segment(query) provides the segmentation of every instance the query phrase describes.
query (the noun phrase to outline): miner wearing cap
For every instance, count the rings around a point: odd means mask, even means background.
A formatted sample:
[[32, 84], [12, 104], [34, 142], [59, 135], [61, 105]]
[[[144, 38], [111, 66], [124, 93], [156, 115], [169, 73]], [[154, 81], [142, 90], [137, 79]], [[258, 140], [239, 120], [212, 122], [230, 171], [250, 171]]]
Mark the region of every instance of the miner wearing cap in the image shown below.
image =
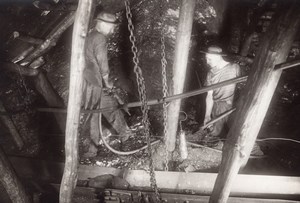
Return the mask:
[[[117, 100], [103, 91], [104, 88], [109, 89], [113, 88], [113, 83], [110, 78], [110, 71], [108, 63], [107, 50], [107, 41], [109, 36], [113, 33], [116, 26], [116, 15], [105, 12], [100, 12], [95, 19], [95, 27], [89, 34], [86, 40], [85, 50], [86, 58], [86, 66], [83, 75], [85, 83], [84, 92], [85, 90], [85, 103], [84, 105], [86, 109], [96, 109], [114, 106], [118, 105]], [[102, 114], [108, 122], [113, 131], [120, 136], [122, 141], [125, 141], [128, 137], [129, 129], [124, 118], [123, 112], [120, 109], [108, 112], [103, 112]], [[88, 152], [84, 154], [84, 157], [93, 157], [97, 155], [97, 147], [100, 141], [99, 130], [99, 114], [95, 113], [91, 114], [90, 127], [90, 140]]]
[[[217, 46], [210, 46], [205, 52], [205, 57], [209, 70], [206, 77], [205, 86], [210, 86], [219, 83], [223, 81], [229, 80], [240, 76], [240, 66], [237, 64], [228, 62], [224, 60], [223, 56], [226, 56], [223, 53], [221, 48]], [[235, 94], [236, 84], [232, 84], [230, 85], [224, 86], [217, 89], [211, 90], [207, 92], [206, 101], [206, 108], [204, 121], [204, 125], [211, 120], [219, 116], [223, 113], [231, 109], [232, 109]], [[211, 128], [211, 132], [209, 135], [209, 140], [216, 140], [225, 135], [224, 133], [225, 129], [225, 125], [228, 125], [228, 117], [225, 117], [214, 124]]]

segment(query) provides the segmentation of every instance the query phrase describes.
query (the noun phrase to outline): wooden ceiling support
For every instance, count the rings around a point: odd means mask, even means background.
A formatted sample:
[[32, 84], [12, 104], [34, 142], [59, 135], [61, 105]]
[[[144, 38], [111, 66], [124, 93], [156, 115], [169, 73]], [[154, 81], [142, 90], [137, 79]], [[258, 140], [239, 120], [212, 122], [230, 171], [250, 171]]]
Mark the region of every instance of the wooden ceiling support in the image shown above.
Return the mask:
[[26, 191], [24, 187], [19, 179], [16, 174], [15, 171], [11, 165], [9, 161], [1, 147], [0, 148], [0, 182], [5, 189], [10, 198], [11, 202], [16, 203], [16, 202], [25, 203], [31, 203], [31, 200]]
[[63, 177], [61, 184], [60, 191], [60, 203], [71, 203], [72, 201], [73, 191], [76, 185], [77, 180], [78, 162], [78, 130], [80, 122], [80, 112], [82, 100], [83, 88], [83, 70], [85, 66], [85, 50], [84, 52], [85, 45], [85, 41], [88, 31], [88, 27], [91, 14], [94, 5], [92, 0], [79, 0], [78, 7], [75, 18], [73, 30], [72, 43], [70, 77], [69, 94], [67, 114], [66, 134], [65, 141], [65, 165]]
[[[181, 4], [180, 12], [179, 16], [179, 20], [176, 37], [176, 42], [174, 58], [173, 69], [173, 79], [172, 77], [173, 85], [170, 91], [170, 95], [173, 95], [182, 93], [184, 88], [188, 58], [190, 44], [190, 40], [192, 29], [193, 20], [195, 5], [196, 0], [183, 0]], [[181, 99], [171, 102], [168, 108], [167, 130], [168, 134], [167, 135], [166, 144], [168, 151], [174, 151], [176, 139], [178, 123], [179, 114], [181, 103]]]

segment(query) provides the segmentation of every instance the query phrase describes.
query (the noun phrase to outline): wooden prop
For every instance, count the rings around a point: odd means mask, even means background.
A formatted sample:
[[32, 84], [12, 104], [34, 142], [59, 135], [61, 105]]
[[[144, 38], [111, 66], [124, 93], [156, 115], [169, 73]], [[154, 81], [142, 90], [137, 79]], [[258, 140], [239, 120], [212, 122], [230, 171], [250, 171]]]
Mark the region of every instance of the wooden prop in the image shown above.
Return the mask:
[[2, 69], [8, 72], [11, 72], [25, 76], [37, 76], [40, 71], [41, 70], [35, 69], [29, 69], [20, 65], [10, 62], [0, 62], [0, 65], [1, 69]]
[[[179, 21], [176, 38], [175, 54], [174, 58], [173, 71], [173, 78], [172, 80], [174, 85], [171, 89], [171, 95], [179, 94], [183, 92], [185, 81], [189, 50], [190, 39], [191, 35], [195, 5], [196, 0], [183, 0], [181, 4], [179, 19]], [[180, 98], [178, 100], [171, 102], [168, 108], [167, 131], [168, 132], [166, 141], [167, 151], [174, 151], [175, 147], [176, 137], [178, 124], [178, 120], [181, 103]]]
[[[3, 124], [8, 128], [9, 132], [11, 135], [15, 143], [18, 148], [18, 149], [22, 149], [24, 145], [23, 139], [21, 137], [18, 130], [17, 129], [15, 125], [9, 115], [6, 115], [2, 114], [1, 116], [0, 114], [0, 119]], [[6, 112], [6, 111], [1, 101], [0, 104], [0, 111], [2, 112]]]
[[13, 168], [10, 163], [1, 147], [0, 148], [0, 182], [5, 189], [11, 200], [11, 202], [16, 203], [31, 203], [29, 196], [26, 193], [26, 191], [24, 187], [18, 178]]
[[78, 129], [80, 122], [80, 112], [82, 99], [83, 77], [83, 70], [85, 66], [85, 55], [84, 53], [85, 41], [88, 31], [88, 27], [92, 9], [94, 5], [92, 0], [79, 0], [78, 7], [76, 14], [75, 19], [73, 30], [72, 42], [71, 65], [70, 75], [69, 96], [68, 104], [67, 123], [66, 127], [65, 148], [65, 166], [63, 178], [61, 183], [60, 192], [60, 203], [71, 203], [74, 189], [76, 185], [77, 180], [78, 160]]
[[53, 46], [55, 46], [57, 41], [63, 32], [73, 24], [74, 18], [74, 11], [71, 11], [53, 30], [46, 38], [44, 42], [41, 44], [31, 53], [23, 60], [22, 60], [20, 64], [24, 66], [29, 64], [30, 63], [35, 59], [41, 56], [45, 53]]

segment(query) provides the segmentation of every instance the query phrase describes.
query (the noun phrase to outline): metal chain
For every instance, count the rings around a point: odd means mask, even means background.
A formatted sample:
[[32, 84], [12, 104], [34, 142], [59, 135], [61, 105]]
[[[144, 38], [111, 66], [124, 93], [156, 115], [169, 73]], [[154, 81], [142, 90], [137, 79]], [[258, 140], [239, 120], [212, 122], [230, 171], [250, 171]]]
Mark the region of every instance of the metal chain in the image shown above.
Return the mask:
[[[161, 39], [161, 49], [162, 51], [161, 56], [162, 76], [163, 94], [163, 98], [165, 99], [168, 95], [168, 91], [167, 78], [166, 69], [167, 63], [165, 51], [165, 40], [163, 31], [160, 33], [162, 34]], [[165, 152], [165, 171], [168, 171], [169, 157], [169, 153], [167, 145], [167, 104], [165, 101], [163, 104], [163, 116], [164, 134]]]
[[145, 128], [144, 127], [144, 132], [146, 136], [147, 142], [147, 146], [149, 158], [150, 178], [150, 180], [151, 186], [155, 193], [156, 200], [157, 202], [161, 202], [160, 194], [159, 194], [155, 176], [155, 172], [153, 162], [152, 155], [152, 151], [150, 141], [150, 134], [149, 125], [150, 125], [148, 117], [148, 110], [147, 99], [146, 95], [145, 82], [142, 73], [142, 71], [139, 65], [139, 60], [137, 55], [138, 51], [138, 50], [135, 44], [136, 40], [136, 39], [133, 32], [134, 32], [134, 26], [132, 22], [132, 14], [130, 9], [130, 5], [128, 0], [125, 0], [126, 14], [126, 15], [128, 22], [128, 29], [130, 33], [130, 35], [129, 39], [132, 44], [132, 45], [131, 49], [134, 56], [133, 55], [134, 70], [136, 77], [138, 88], [139, 95], [140, 99], [142, 102], [141, 111], [142, 109], [143, 117], [142, 122]]

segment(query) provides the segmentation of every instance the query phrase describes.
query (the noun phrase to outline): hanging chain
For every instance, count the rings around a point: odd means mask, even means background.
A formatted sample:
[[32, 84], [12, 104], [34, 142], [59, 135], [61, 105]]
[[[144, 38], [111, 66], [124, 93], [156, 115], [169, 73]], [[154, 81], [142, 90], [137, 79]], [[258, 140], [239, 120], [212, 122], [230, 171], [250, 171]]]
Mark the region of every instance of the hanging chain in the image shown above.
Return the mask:
[[148, 118], [148, 108], [146, 95], [145, 82], [143, 77], [141, 68], [139, 66], [139, 60], [137, 55], [138, 51], [138, 50], [135, 44], [136, 40], [136, 39], [133, 32], [134, 32], [134, 26], [132, 22], [132, 14], [130, 8], [129, 1], [125, 0], [126, 14], [126, 15], [128, 22], [128, 29], [130, 33], [130, 37], [129, 38], [132, 45], [131, 49], [134, 56], [133, 55], [134, 70], [136, 77], [138, 88], [139, 96], [142, 103], [141, 109], [143, 114], [143, 117], [142, 122], [145, 128], [144, 127], [144, 132], [146, 136], [147, 142], [147, 146], [149, 157], [150, 179], [151, 186], [155, 193], [156, 200], [157, 202], [161, 202], [160, 194], [159, 194], [155, 176], [155, 172], [153, 162], [152, 155], [152, 151], [150, 141], [149, 119]]
[[[162, 76], [163, 94], [163, 98], [165, 99], [168, 95], [168, 91], [167, 78], [166, 69], [167, 63], [165, 51], [165, 40], [164, 33], [162, 30], [161, 35], [161, 52], [162, 50], [161, 56]], [[165, 152], [165, 171], [168, 171], [169, 157], [169, 153], [167, 145], [167, 104], [165, 101], [163, 104], [163, 116], [164, 134]], [[164, 26], [164, 24], [161, 25]]]

